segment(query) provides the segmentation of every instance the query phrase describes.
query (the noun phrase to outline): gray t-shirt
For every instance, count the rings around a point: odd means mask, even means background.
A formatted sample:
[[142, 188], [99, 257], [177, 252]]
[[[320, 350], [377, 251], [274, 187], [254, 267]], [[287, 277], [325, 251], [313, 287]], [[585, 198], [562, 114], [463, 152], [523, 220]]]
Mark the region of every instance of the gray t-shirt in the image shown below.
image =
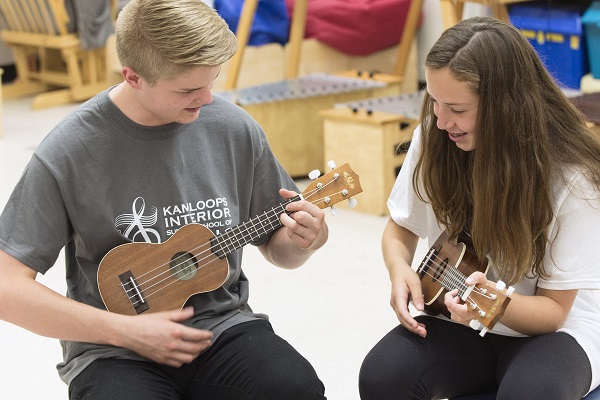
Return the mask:
[[[244, 110], [216, 95], [212, 103], [203, 107], [197, 120], [190, 124], [175, 123], [158, 127], [144, 127], [128, 119], [110, 100], [107, 90], [85, 103], [56, 126], [37, 148], [0, 217], [0, 248], [42, 274], [54, 265], [61, 249], [65, 248], [67, 288], [67, 296], [80, 302], [105, 309], [97, 284], [98, 267], [104, 255], [116, 246], [133, 241], [163, 243], [185, 224], [200, 223], [217, 235], [282, 203], [278, 188], [297, 189], [293, 181], [274, 157], [261, 128]], [[248, 304], [248, 282], [241, 269], [242, 250], [228, 254], [229, 274], [224, 285], [213, 291], [192, 296], [186, 304], [194, 306], [196, 315], [185, 324], [213, 331], [214, 339], [227, 328], [239, 323], [266, 316], [253, 313]], [[121, 348], [85, 343], [62, 341], [64, 361], [57, 366], [60, 376], [67, 384], [95, 359], [112, 357], [142, 359], [137, 354]], [[266, 234], [251, 244], [259, 245], [267, 242], [271, 234]]]

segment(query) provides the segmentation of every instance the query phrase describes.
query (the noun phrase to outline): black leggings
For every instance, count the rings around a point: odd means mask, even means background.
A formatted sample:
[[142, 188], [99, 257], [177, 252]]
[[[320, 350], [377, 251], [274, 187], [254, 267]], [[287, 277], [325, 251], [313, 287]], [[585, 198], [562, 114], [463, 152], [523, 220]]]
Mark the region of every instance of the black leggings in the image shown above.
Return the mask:
[[267, 321], [259, 320], [237, 325], [223, 332], [212, 346], [192, 363], [176, 368], [149, 362], [120, 359], [101, 359], [95, 361], [73, 380], [69, 388], [70, 400], [90, 399], [97, 400], [151, 400], [200, 399], [204, 400], [275, 399], [320, 400], [325, 399], [323, 385], [310, 363], [285, 341], [273, 333], [271, 326]]
[[574, 338], [564, 333], [554, 333], [531, 337], [510, 337], [488, 333], [483, 338], [469, 327], [429, 316], [415, 318], [426, 325], [428, 334], [424, 339], [399, 326], [390, 331], [369, 353], [363, 362], [359, 378], [360, 395], [362, 400], [442, 399], [466, 394], [498, 391], [497, 399], [522, 400], [579, 400], [586, 394], [591, 385], [591, 366], [586, 354]]

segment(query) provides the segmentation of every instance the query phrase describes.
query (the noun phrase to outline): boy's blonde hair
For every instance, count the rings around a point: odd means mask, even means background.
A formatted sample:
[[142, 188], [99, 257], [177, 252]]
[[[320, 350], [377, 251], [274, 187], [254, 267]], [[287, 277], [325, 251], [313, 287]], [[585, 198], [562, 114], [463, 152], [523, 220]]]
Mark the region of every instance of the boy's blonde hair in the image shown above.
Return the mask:
[[224, 20], [209, 6], [198, 0], [131, 0], [119, 14], [116, 25], [116, 51], [122, 66], [127, 66], [132, 69], [150, 84], [154, 84], [160, 79], [171, 79], [191, 67], [198, 66], [219, 66], [231, 58], [237, 50], [237, 39]]

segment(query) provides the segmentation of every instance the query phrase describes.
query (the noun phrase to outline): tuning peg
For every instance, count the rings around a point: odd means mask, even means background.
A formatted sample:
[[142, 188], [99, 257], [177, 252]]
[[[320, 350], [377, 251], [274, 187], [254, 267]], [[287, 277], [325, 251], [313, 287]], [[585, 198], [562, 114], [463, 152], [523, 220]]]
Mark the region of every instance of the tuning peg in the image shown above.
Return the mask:
[[317, 179], [320, 175], [321, 174], [319, 170], [317, 169], [316, 169], [309, 172], [308, 177], [312, 180], [313, 180]]
[[338, 214], [338, 212], [337, 207], [336, 209], [333, 205], [331, 208], [330, 206], [331, 214], [334, 216]]
[[353, 208], [357, 205], [357, 201], [353, 198], [349, 198], [348, 201], [348, 208]]
[[496, 289], [499, 290], [504, 290], [506, 288], [506, 284], [502, 281], [498, 281], [496, 284]]
[[477, 330], [481, 327], [481, 323], [477, 320], [476, 319], [472, 319], [469, 323], [469, 325], [472, 329]]
[[508, 296], [511, 296], [515, 289], [513, 286], [509, 286], [506, 292], [507, 297]]
[[327, 164], [332, 170], [336, 168], [336, 165], [334, 161], [333, 160], [329, 160]]
[[485, 336], [486, 332], [487, 334], [488, 329], [485, 327], [483, 328], [482, 328], [479, 334], [481, 337]]

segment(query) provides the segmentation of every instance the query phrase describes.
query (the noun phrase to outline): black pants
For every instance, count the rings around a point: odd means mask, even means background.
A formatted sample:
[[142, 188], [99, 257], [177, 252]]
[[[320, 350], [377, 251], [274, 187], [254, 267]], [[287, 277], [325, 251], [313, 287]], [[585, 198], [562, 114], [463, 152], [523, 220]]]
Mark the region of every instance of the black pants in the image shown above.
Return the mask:
[[361, 367], [359, 381], [361, 400], [440, 399], [473, 393], [488, 392], [498, 390], [497, 399], [518, 400], [579, 400], [588, 392], [591, 382], [591, 366], [586, 354], [574, 338], [564, 333], [554, 333], [531, 337], [509, 337], [487, 333], [483, 338], [469, 327], [427, 316], [416, 317], [426, 325], [428, 334], [424, 339], [399, 326], [390, 331], [368, 354]]
[[237, 325], [223, 332], [212, 346], [192, 363], [176, 368], [161, 365], [156, 363], [121, 359], [101, 359], [95, 361], [73, 380], [69, 388], [70, 399], [111, 400], [163, 400], [186, 399], [193, 400], [274, 399], [297, 400], [325, 399], [323, 386], [312, 366], [288, 343], [274, 333], [269, 322], [258, 320]]

